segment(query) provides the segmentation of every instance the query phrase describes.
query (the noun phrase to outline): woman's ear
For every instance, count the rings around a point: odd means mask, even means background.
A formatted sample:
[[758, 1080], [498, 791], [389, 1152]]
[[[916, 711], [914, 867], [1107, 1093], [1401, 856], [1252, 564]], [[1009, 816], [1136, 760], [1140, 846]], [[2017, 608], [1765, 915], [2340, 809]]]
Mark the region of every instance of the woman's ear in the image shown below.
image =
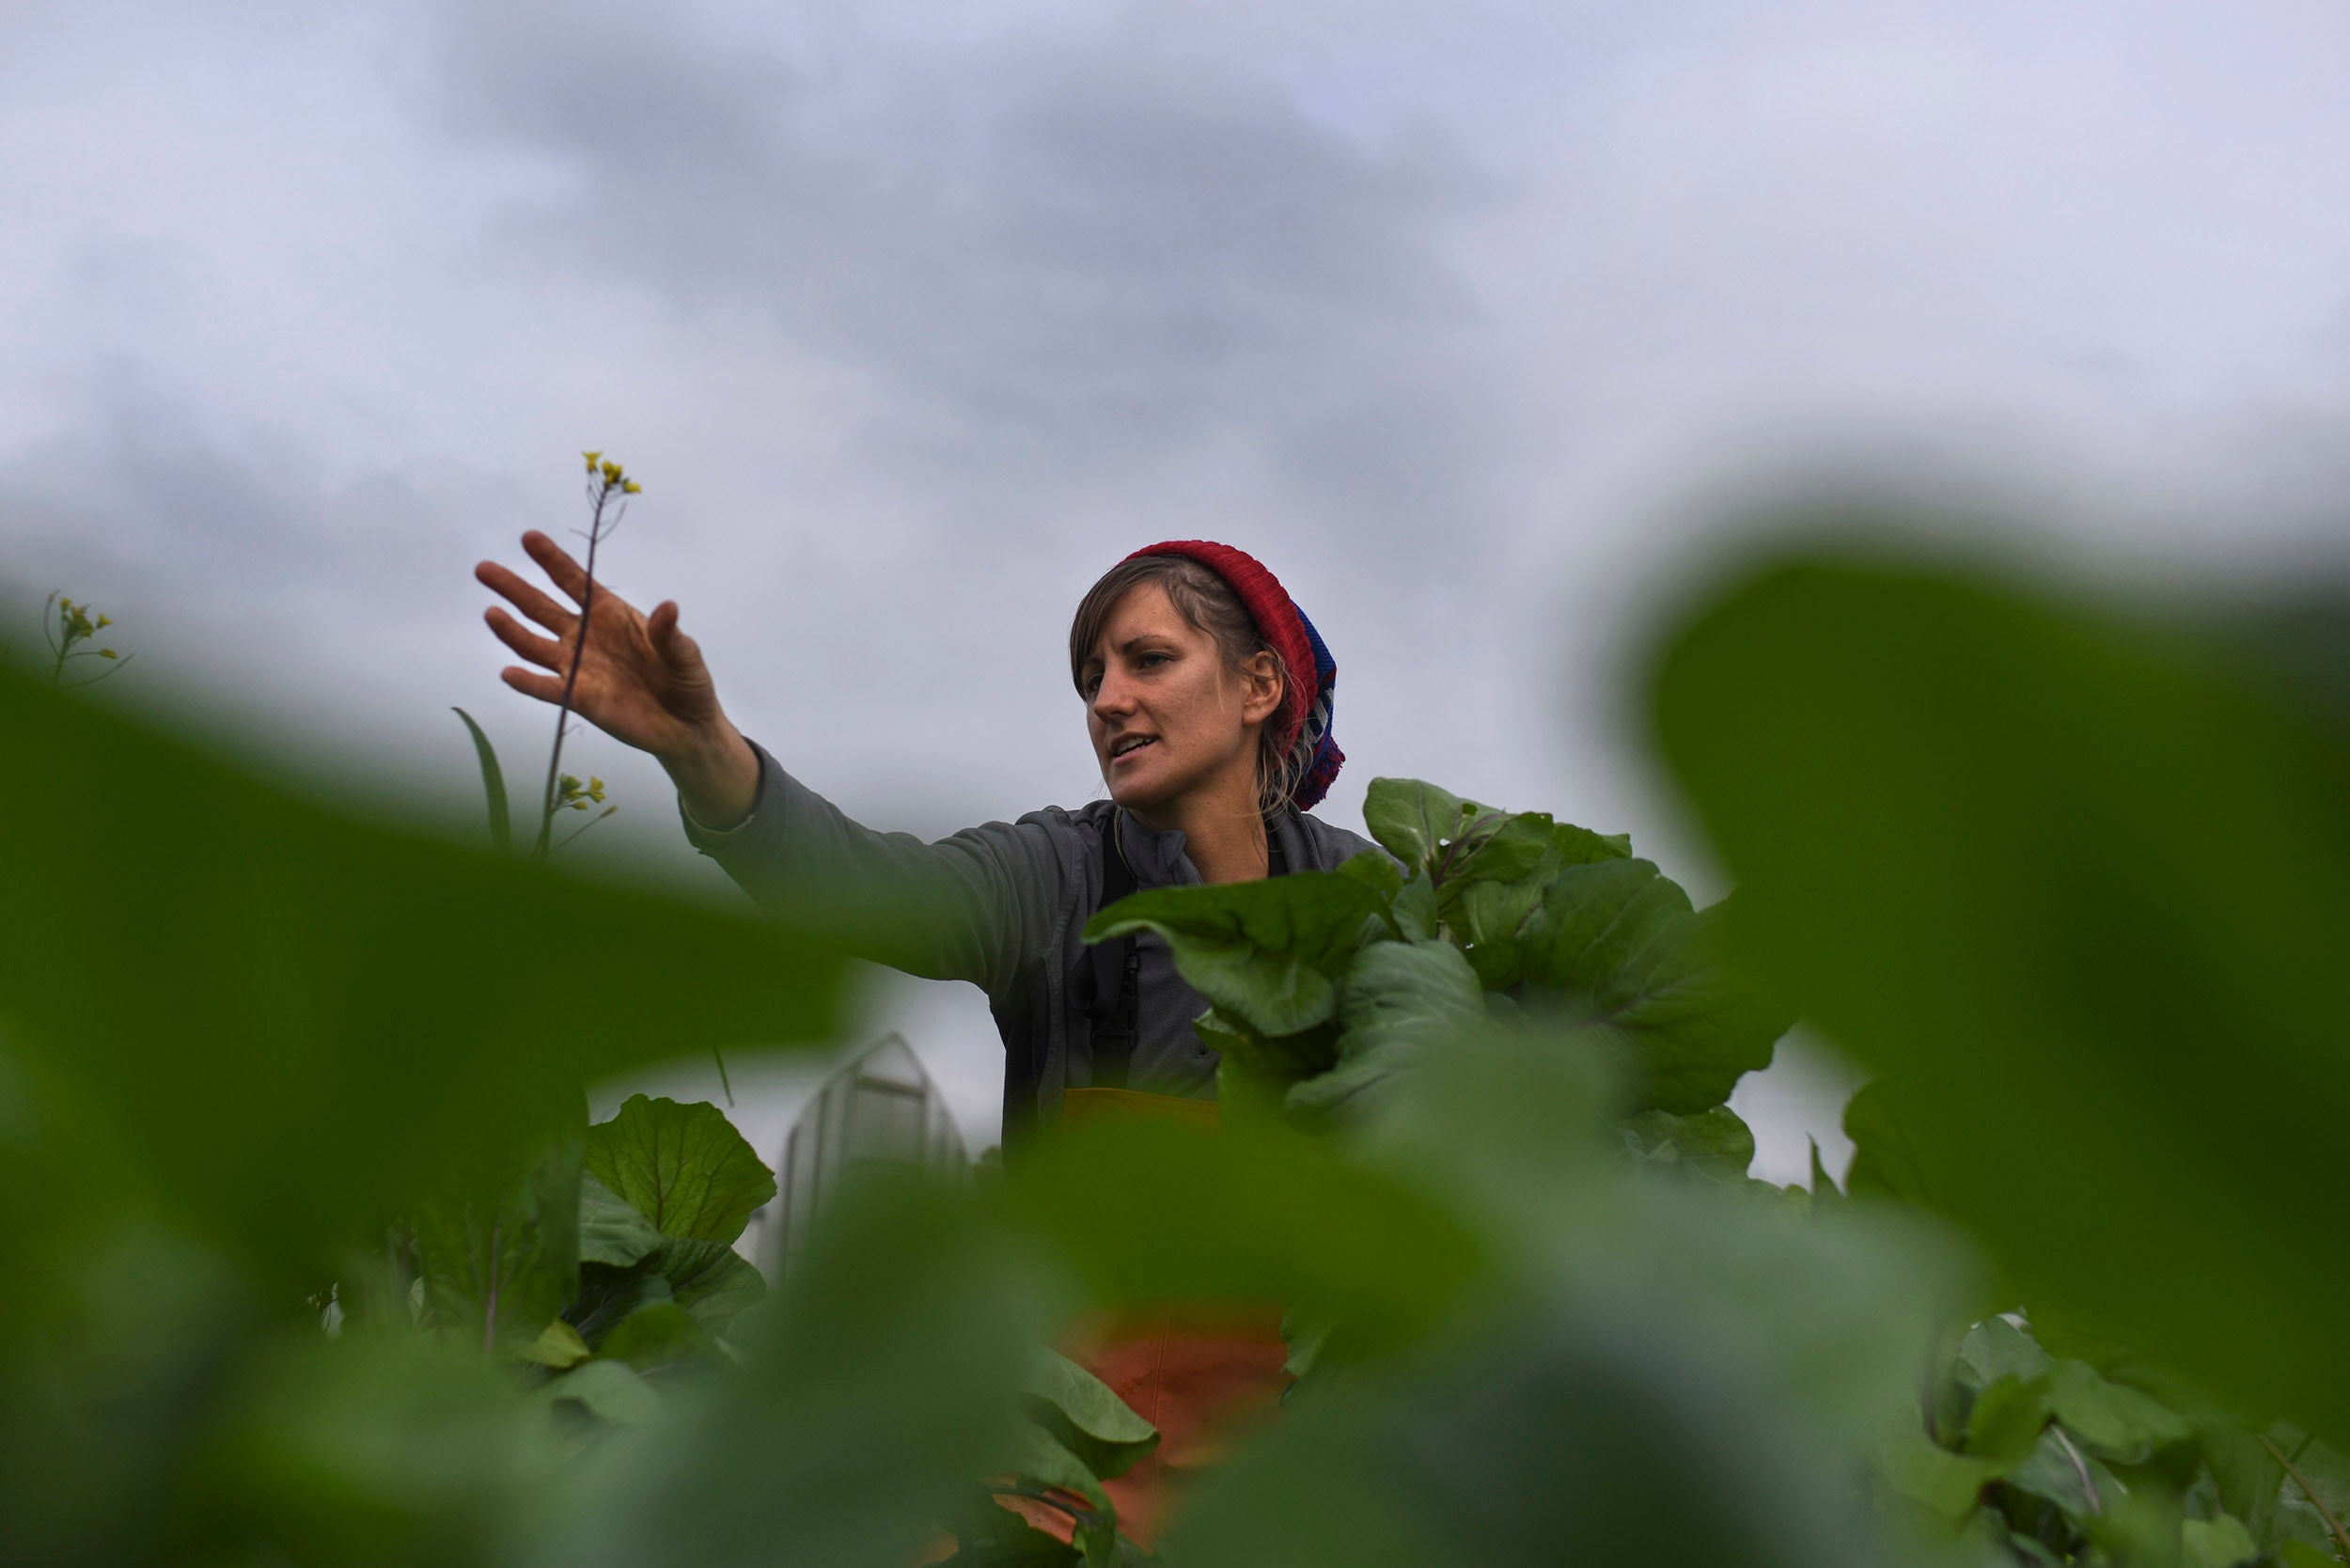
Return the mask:
[[1279, 710], [1284, 694], [1283, 685], [1274, 655], [1268, 651], [1259, 651], [1243, 666], [1244, 683], [1243, 721], [1249, 723], [1262, 723]]

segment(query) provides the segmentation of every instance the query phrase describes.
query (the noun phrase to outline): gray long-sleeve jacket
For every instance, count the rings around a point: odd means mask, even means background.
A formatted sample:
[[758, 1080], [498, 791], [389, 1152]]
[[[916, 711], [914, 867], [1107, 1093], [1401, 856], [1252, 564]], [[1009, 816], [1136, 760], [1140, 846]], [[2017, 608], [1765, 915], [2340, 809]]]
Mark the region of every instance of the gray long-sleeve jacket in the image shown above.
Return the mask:
[[[1073, 973], [1086, 949], [1080, 933], [1103, 902], [1103, 820], [1115, 807], [1100, 799], [1073, 811], [1053, 808], [961, 831], [936, 842], [865, 828], [788, 774], [756, 744], [761, 776], [751, 816], [728, 830], [712, 831], [685, 818], [688, 839], [762, 904], [806, 910], [811, 895], [838, 914], [860, 955], [928, 979], [969, 980], [985, 991], [1006, 1044], [1006, 1137], [1058, 1113], [1062, 1091], [1089, 1082], [1089, 1026], [1068, 996]], [[1177, 974], [1164, 942], [1147, 933], [1139, 942], [1141, 1007], [1129, 1086], [1142, 1091], [1194, 1098], [1214, 1097], [1217, 1055], [1200, 1043], [1192, 1026], [1208, 1002]], [[1120, 817], [1120, 842], [1141, 888], [1199, 884], [1181, 831], [1152, 832], [1127, 815]], [[1291, 870], [1327, 870], [1374, 846], [1360, 836], [1292, 812], [1274, 826]]]

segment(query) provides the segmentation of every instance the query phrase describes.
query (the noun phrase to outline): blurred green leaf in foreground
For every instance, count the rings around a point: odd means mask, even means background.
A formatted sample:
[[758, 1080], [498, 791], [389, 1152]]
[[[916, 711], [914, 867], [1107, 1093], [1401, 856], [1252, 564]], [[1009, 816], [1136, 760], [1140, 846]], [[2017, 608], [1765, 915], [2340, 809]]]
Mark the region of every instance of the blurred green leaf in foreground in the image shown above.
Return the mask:
[[[680, 900], [583, 880], [324, 811], [201, 752], [0, 670], [0, 1008], [18, 1073], [117, 1139], [114, 1151], [173, 1218], [256, 1261], [299, 1270], [345, 1239], [352, 1215], [449, 1187], [576, 1113], [579, 1087], [627, 1067], [727, 1043], [821, 1040], [832, 1027], [842, 960], [819, 940]], [[39, 1217], [11, 1201], [13, 1221]]]
[[1889, 1181], [1936, 1203], [1990, 1246], [2044, 1338], [2076, 1334], [2084, 1353], [2118, 1333], [2249, 1403], [2302, 1419], [2339, 1441], [2350, 1432], [2350, 1256], [2342, 1199], [2350, 1184], [2350, 754], [2340, 728], [2232, 638], [2192, 632], [1990, 573], [1823, 554], [1762, 571], [1717, 594], [1670, 633], [1653, 669], [1657, 733], [1663, 751], [1741, 886], [1764, 975], [1838, 1046], [1877, 1073], [1864, 1144], [1901, 1151]]
[[[1367, 813], [1386, 850], [1332, 873], [1140, 900], [1100, 919], [1158, 930], [1216, 1008], [1202, 1027], [1227, 1050], [1223, 1134], [1146, 1122], [1073, 1128], [982, 1183], [853, 1179], [772, 1297], [731, 1248], [770, 1178], [716, 1110], [644, 1098], [585, 1128], [579, 1082], [721, 1042], [807, 1038], [830, 1024], [839, 963], [807, 934], [337, 818], [209, 758], [0, 671], [0, 1222], [17, 1312], [0, 1345], [0, 1523], [10, 1558], [56, 1563], [909, 1564], [1315, 1568], [2044, 1563], [2165, 1568], [2326, 1561], [2350, 1486], [2342, 1456], [2346, 1356], [2326, 1331], [2345, 1268], [2329, 1203], [2350, 1076], [2326, 994], [2350, 898], [2341, 743], [2241, 651], [1982, 579], [1816, 560], [1749, 580], [1684, 622], [1659, 663], [1659, 733], [1745, 886], [1702, 912], [1621, 839], [1383, 779]], [[1289, 1311], [1292, 1398], [1188, 1488], [1153, 1560], [1121, 1536], [1101, 1482], [1152, 1450], [1153, 1425], [1045, 1348], [1104, 1309]], [[1750, 1178], [1753, 1137], [1723, 1102], [1798, 1009], [1881, 1074], [1853, 1107], [1852, 1198]], [[1007, 1488], [1057, 1495], [1076, 1544], [1058, 1543], [995, 1506]], [[1929, 1208], [1958, 1218], [1998, 1265], [1991, 1288]]]
[[[283, 1451], [284, 1433], [231, 1440], [269, 1388], [314, 1388], [370, 1416], [349, 1440], [389, 1457], [464, 1403], [479, 1377], [367, 1371], [406, 1358], [446, 1359], [446, 1346], [346, 1352], [315, 1377], [300, 1368], [327, 1351], [303, 1296], [359, 1283], [344, 1265], [397, 1212], [503, 1187], [540, 1145], [580, 1119], [582, 1084], [628, 1067], [725, 1043], [820, 1041], [834, 1025], [843, 960], [808, 935], [668, 897], [574, 878], [322, 810], [221, 760], [1, 667], [0, 674], [0, 1247], [10, 1261], [14, 1314], [0, 1357], [0, 1514], [19, 1560], [158, 1560], [258, 1497], [202, 1482], [206, 1467]], [[509, 1269], [494, 1209], [480, 1217], [491, 1278]], [[415, 1397], [371, 1407], [350, 1388], [405, 1386]], [[432, 1482], [417, 1472], [398, 1484], [428, 1513]], [[299, 1351], [272, 1348], [296, 1328], [313, 1342]], [[496, 1492], [492, 1466], [463, 1482]]]

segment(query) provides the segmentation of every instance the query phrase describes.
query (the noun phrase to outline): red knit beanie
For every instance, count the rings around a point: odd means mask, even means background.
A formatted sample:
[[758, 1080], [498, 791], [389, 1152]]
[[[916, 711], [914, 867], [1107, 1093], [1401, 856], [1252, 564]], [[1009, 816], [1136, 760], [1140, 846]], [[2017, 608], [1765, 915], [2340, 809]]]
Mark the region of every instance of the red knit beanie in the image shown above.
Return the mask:
[[1276, 716], [1282, 753], [1292, 750], [1309, 726], [1314, 731], [1314, 756], [1291, 803], [1299, 810], [1308, 809], [1323, 797], [1344, 759], [1330, 732], [1336, 665], [1316, 631], [1276, 577], [1261, 563], [1237, 548], [1206, 540], [1161, 542], [1134, 552], [1132, 557], [1174, 556], [1195, 559], [1214, 571], [1232, 588], [1262, 635], [1278, 653], [1288, 672], [1282, 705]]

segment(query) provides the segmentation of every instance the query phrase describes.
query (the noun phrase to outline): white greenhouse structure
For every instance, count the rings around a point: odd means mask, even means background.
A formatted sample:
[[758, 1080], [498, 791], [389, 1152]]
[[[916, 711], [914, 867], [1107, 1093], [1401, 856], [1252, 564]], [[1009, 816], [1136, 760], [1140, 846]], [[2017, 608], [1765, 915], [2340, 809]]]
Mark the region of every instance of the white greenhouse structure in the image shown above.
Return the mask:
[[967, 1177], [970, 1164], [963, 1137], [938, 1090], [904, 1039], [893, 1031], [845, 1064], [804, 1107], [788, 1135], [777, 1168], [779, 1192], [774, 1205], [776, 1221], [766, 1264], [770, 1279], [780, 1279], [790, 1268], [813, 1219], [860, 1166], [901, 1165]]

